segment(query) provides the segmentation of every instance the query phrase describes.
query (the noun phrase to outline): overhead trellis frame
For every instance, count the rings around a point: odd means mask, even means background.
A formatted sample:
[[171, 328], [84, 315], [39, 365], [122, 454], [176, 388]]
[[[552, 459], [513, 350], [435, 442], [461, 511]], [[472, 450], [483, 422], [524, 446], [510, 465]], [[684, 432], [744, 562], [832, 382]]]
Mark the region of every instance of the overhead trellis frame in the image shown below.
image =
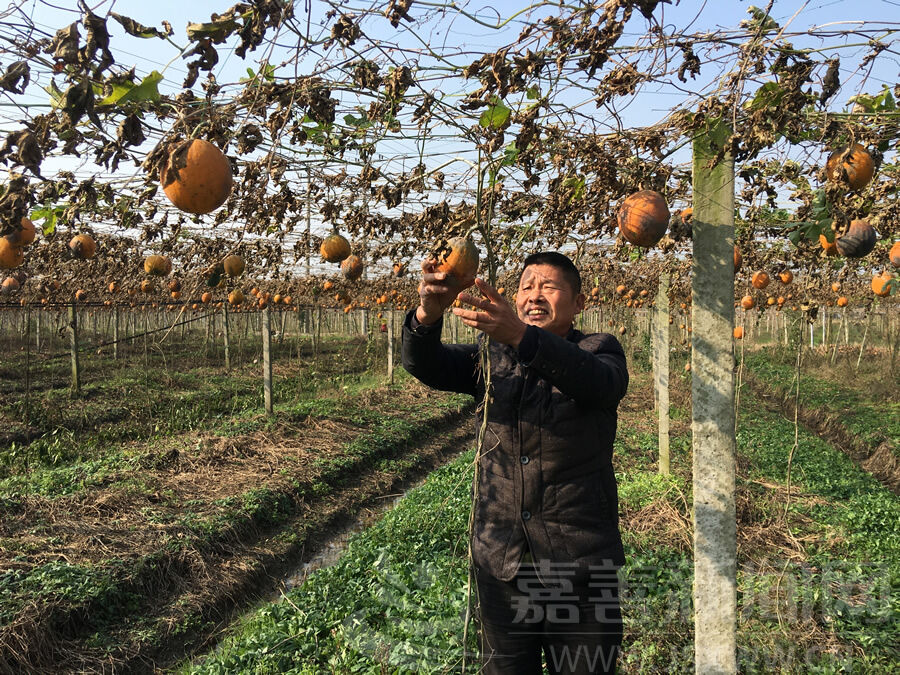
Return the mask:
[[[475, 204], [477, 153], [500, 167], [490, 187], [496, 192], [492, 247], [505, 259], [515, 260], [529, 245], [570, 246], [614, 240], [616, 206], [637, 189], [656, 188], [673, 206], [690, 204], [690, 172], [674, 160], [708, 119], [726, 117], [734, 128], [731, 146], [739, 166], [740, 241], [795, 238], [792, 259], [815, 263], [820, 222], [805, 217], [824, 192], [836, 230], [862, 213], [877, 221], [882, 237], [896, 236], [897, 207], [894, 159], [898, 133], [895, 92], [862, 84], [849, 112], [836, 112], [830, 104], [842, 96], [840, 53], [865, 45], [864, 69], [895, 52], [892, 27], [865, 21], [844, 30], [802, 28], [797, 17], [783, 27], [758, 8], [737, 29], [688, 33], [659, 22], [668, 2], [617, 0], [597, 4], [537, 2], [506, 19], [452, 4], [392, 1], [379, 8], [336, 2], [317, 24], [288, 2], [257, 0], [188, 25], [183, 46], [171, 26], [149, 27], [121, 14], [99, 15], [81, 3], [80, 19], [54, 32], [38, 27], [21, 8], [12, 7], [0, 34], [11, 61], [0, 81], [12, 103], [45, 89], [53, 109], [6, 107], [8, 132], [0, 158], [24, 177], [7, 184], [0, 211], [0, 232], [9, 233], [23, 215], [53, 210], [42, 226], [127, 234], [138, 255], [149, 248], [167, 251], [184, 265], [237, 245], [269, 275], [301, 275], [307, 252], [318, 249], [318, 234], [335, 225], [372, 245], [371, 259], [383, 263], [422, 254], [458, 231], [459, 213]], [[172, 143], [198, 135], [224, 148], [234, 163], [238, 183], [228, 203], [213, 216], [195, 220], [173, 210], [157, 190], [158, 169]], [[848, 194], [818, 175], [822, 150], [852, 141], [871, 148], [884, 177], [862, 195]], [[165, 41], [188, 70], [181, 91], [171, 89], [169, 69], [139, 75], [116, 55], [119, 27], [133, 37]], [[428, 38], [453, 20], [486, 29], [521, 25], [519, 36], [492, 52], [475, 53]], [[654, 125], [631, 128], [627, 105], [650, 86], [685, 92], [682, 101]], [[238, 82], [220, 82], [222, 48], [255, 62]], [[48, 177], [40, 171], [46, 157], [71, 156], [80, 168]], [[676, 221], [661, 247], [668, 252], [691, 234]], [[777, 245], [758, 249], [760, 261], [786, 255]], [[625, 26], [641, 26], [642, 38], [624, 45]], [[817, 48], [794, 48], [793, 40], [819, 38]], [[308, 209], [318, 225], [309, 237], [304, 229]], [[792, 191], [797, 209], [778, 208]], [[631, 252], [619, 245], [613, 254], [627, 261]], [[50, 250], [47, 265], [62, 263]], [[142, 169], [127, 170], [133, 159]]]

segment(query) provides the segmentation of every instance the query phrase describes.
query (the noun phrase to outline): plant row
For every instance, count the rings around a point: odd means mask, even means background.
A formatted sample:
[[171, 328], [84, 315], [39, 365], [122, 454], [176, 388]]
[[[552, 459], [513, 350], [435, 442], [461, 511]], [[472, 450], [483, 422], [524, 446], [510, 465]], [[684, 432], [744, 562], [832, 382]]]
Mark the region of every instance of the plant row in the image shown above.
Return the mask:
[[[458, 419], [463, 402], [455, 397], [423, 397], [420, 402], [371, 407], [365, 402], [373, 383], [367, 382], [338, 396], [312, 395], [277, 409], [278, 423], [258, 415], [220, 421], [216, 436], [198, 439], [196, 453], [182, 443], [175, 443], [181, 452], [161, 453], [153, 448], [108, 457], [102, 469], [88, 462], [70, 467], [66, 476], [58, 475], [52, 486], [39, 484], [52, 494], [48, 500], [4, 488], [0, 509], [9, 524], [27, 518], [31, 528], [3, 539], [12, 557], [0, 578], [0, 623], [7, 627], [0, 634], [2, 658], [27, 668], [60, 660], [61, 641], [114, 653], [121, 649], [119, 631], [129, 627], [131, 637], [143, 630], [160, 602], [175, 602], [181, 590], [209, 585], [208, 570], [274, 532], [290, 527], [292, 547], [301, 551], [306, 536], [325, 523], [317, 513], [327, 511], [338, 493], [349, 488], [348, 506], [375, 496], [356, 486], [366, 475], [404, 476], [422, 461], [412, 449]], [[342, 443], [307, 462], [286, 462], [272, 479], [208, 503], [171, 491], [166, 477], [208, 460], [201, 447], [220, 439], [254, 433], [253, 439], [268, 435], [272, 443], [301, 432], [304, 426], [339, 423], [357, 430]], [[53, 501], [70, 493], [75, 472], [96, 469], [88, 485], [83, 482], [76, 488], [86, 492], [78, 500], [89, 505], [97, 488], [147, 505], [137, 514], [114, 513], [115, 520], [159, 539], [154, 551], [72, 562], [63, 559], [32, 564], [33, 554], [45, 555], [27, 544], [30, 539], [51, 537], [46, 546], [56, 549], [66, 535], [54, 528]], [[76, 530], [91, 528], [76, 519], [71, 523]], [[163, 465], [145, 464], [155, 456]], [[63, 469], [48, 469], [45, 473], [61, 474]], [[95, 503], [104, 508], [99, 491]], [[42, 652], [41, 644], [52, 644]]]

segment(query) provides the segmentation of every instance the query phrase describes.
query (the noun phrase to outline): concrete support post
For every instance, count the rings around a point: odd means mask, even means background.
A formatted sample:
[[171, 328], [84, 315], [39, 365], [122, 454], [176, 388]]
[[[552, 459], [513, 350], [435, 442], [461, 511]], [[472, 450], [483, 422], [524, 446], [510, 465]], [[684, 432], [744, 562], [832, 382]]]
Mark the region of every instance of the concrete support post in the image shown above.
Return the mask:
[[694, 207], [693, 231], [692, 340], [692, 422], [693, 456], [695, 673], [723, 675], [736, 673], [736, 546], [734, 377], [733, 332], [734, 161], [728, 152], [719, 157], [720, 150], [727, 147], [732, 131], [720, 121], [694, 140], [693, 175]]
[[653, 309], [654, 316], [653, 334], [654, 397], [657, 404], [658, 418], [659, 472], [667, 475], [670, 471], [669, 418], [669, 356], [670, 352], [669, 337], [669, 277], [667, 273], [661, 273], [659, 279], [659, 286]]

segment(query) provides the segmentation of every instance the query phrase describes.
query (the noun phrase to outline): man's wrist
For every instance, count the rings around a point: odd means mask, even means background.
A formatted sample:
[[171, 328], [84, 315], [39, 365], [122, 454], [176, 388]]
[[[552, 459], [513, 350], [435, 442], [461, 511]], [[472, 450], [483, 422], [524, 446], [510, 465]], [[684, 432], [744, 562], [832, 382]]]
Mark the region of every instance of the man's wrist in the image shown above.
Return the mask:
[[442, 314], [433, 317], [428, 314], [422, 305], [419, 305], [414, 316], [419, 324], [425, 326], [432, 325], [438, 322], [442, 318]]
[[509, 343], [513, 348], [518, 349], [520, 344], [526, 333], [527, 325], [523, 323], [520, 324], [518, 332], [510, 343]]

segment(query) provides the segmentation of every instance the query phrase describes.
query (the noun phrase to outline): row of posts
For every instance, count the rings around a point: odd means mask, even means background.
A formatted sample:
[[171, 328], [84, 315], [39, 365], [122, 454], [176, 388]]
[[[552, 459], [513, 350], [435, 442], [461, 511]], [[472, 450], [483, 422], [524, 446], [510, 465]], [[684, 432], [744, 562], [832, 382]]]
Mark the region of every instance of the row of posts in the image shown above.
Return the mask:
[[[158, 331], [165, 334], [180, 327], [183, 339], [186, 325], [194, 321], [206, 318], [207, 345], [216, 313], [194, 316], [181, 311], [174, 320], [168, 319], [157, 310], [155, 321], [151, 322], [150, 312], [144, 309], [143, 331], [139, 332], [137, 315], [141, 312], [132, 312], [127, 315], [123, 332], [120, 309], [112, 306], [105, 332], [106, 337], [112, 332], [112, 341], [102, 341], [97, 347], [111, 347], [113, 359], [120, 359], [120, 344], [143, 337], [146, 349], [147, 335]], [[331, 332], [342, 327], [351, 332], [358, 329], [361, 335], [368, 336], [370, 325], [369, 310], [362, 309], [350, 314], [318, 307], [311, 309], [296, 309], [298, 330], [305, 328], [312, 338], [314, 355], [320, 352], [323, 330]], [[56, 327], [48, 326], [51, 334], [67, 332], [69, 356], [71, 363], [71, 388], [74, 393], [80, 393], [82, 386], [82, 334], [84, 330], [84, 311], [88, 306], [71, 303], [66, 307], [67, 320], [63, 328], [57, 314]], [[26, 341], [26, 370], [32, 340], [37, 350], [41, 351], [42, 317], [46, 312], [27, 307], [0, 312], [4, 332], [19, 333]], [[268, 415], [273, 413], [272, 343], [274, 331], [272, 312], [268, 307], [256, 313], [262, 344], [264, 406]], [[377, 329], [386, 331], [387, 347], [387, 380], [394, 384], [395, 357], [397, 330], [396, 323], [404, 313], [386, 306], [382, 311], [384, 316]], [[233, 325], [234, 313], [225, 305], [217, 312], [222, 317], [222, 339], [225, 369], [232, 368]], [[454, 341], [474, 339], [474, 331], [464, 326], [462, 332], [456, 316], [448, 315], [449, 337]], [[278, 340], [283, 341], [289, 310], [282, 310]], [[95, 334], [104, 335], [103, 326], [94, 313], [93, 330]], [[249, 331], [252, 314], [243, 314], [245, 338]], [[31, 335], [32, 319], [36, 322], [35, 336]], [[17, 319], [23, 313], [21, 329]]]
[[[104, 331], [95, 311], [93, 315], [93, 333], [101, 336], [98, 347], [110, 347], [113, 359], [120, 359], [120, 344], [143, 337], [146, 344], [148, 334], [160, 331], [164, 336], [180, 327], [182, 340], [189, 323], [205, 319], [206, 339], [208, 346], [217, 314], [221, 314], [225, 369], [232, 367], [233, 322], [234, 314], [225, 304], [219, 311], [193, 316], [181, 311], [174, 320], [169, 320], [157, 309], [155, 321], [151, 321], [150, 313], [145, 307], [143, 312], [133, 311], [127, 314], [124, 329], [127, 336], [122, 338], [121, 312], [117, 306], [109, 309], [109, 319]], [[67, 334], [68, 349], [71, 362], [71, 387], [75, 393], [80, 392], [82, 383], [81, 352], [85, 349], [82, 332], [91, 330], [90, 322], [85, 323], [84, 310], [92, 306], [73, 304], [64, 307], [65, 315], [56, 314], [56, 320], [42, 325], [42, 317], [48, 315], [44, 310], [33, 311], [31, 307], [19, 308], [5, 307], [0, 313], [0, 326], [5, 334], [13, 335], [17, 333], [25, 339], [26, 365], [31, 353], [30, 347], [33, 341], [36, 351], [41, 352], [44, 325], [49, 332], [48, 336]], [[296, 310], [299, 331], [304, 328], [312, 336], [315, 354], [319, 352], [323, 330], [333, 332], [342, 327], [352, 332], [357, 325], [362, 335], [367, 335], [369, 330], [368, 310], [360, 310], [357, 324], [354, 316], [333, 312], [337, 318], [328, 316], [328, 310], [307, 308], [303, 317], [300, 309]], [[267, 308], [256, 315], [262, 342], [266, 410], [271, 412], [272, 390], [271, 372], [273, 324], [271, 311]], [[393, 346], [397, 311], [386, 307], [384, 312], [389, 344]], [[279, 342], [283, 341], [289, 310], [283, 310], [281, 314]], [[389, 348], [388, 364], [389, 378], [393, 382], [393, 348]], [[249, 332], [253, 314], [244, 314], [244, 338]], [[144, 314], [143, 331], [138, 326], [138, 315]], [[110, 330], [113, 338], [107, 341]], [[36, 329], [32, 336], [32, 322]]]
[[[654, 403], [659, 416], [659, 468], [662, 473], [669, 473], [669, 396], [668, 388], [669, 368], [668, 359], [662, 357], [670, 352], [670, 319], [668, 298], [669, 278], [664, 274], [660, 276], [656, 300], [648, 311], [629, 315], [630, 319], [651, 331]], [[273, 404], [272, 385], [272, 315], [267, 307], [258, 314], [261, 334], [265, 409], [271, 414]], [[81, 374], [79, 342], [78, 309], [74, 303], [68, 306], [68, 328], [72, 389], [78, 393], [81, 388]], [[783, 313], [769, 312], [762, 314], [755, 311], [746, 313], [746, 339], [758, 331], [760, 323], [765, 322], [768, 334], [780, 337], [782, 330], [786, 339], [789, 324]], [[849, 344], [849, 325], [846, 308], [840, 309], [840, 324], [837, 331], [831, 326], [835, 312], [823, 307], [820, 312], [821, 334], [820, 344], [828, 345], [830, 337], [836, 333], [833, 346], [835, 353], [842, 333], [844, 344]], [[396, 310], [385, 308], [387, 339], [387, 376], [390, 383], [394, 383], [395, 325]], [[321, 307], [306, 311], [306, 328], [313, 338], [314, 352], [318, 354], [325, 315]], [[603, 307], [583, 312], [579, 319], [579, 327], [590, 332], [606, 330]], [[232, 367], [231, 343], [231, 313], [226, 305], [221, 310], [225, 369]], [[114, 360], [120, 357], [120, 309], [113, 306], [111, 313], [112, 340], [109, 344]], [[444, 337], [451, 342], [460, 342], [460, 323], [452, 314], [448, 314], [449, 334]], [[359, 310], [359, 327], [361, 334], [368, 335], [368, 310]], [[185, 325], [194, 320], [183, 312], [166, 330], [182, 326], [182, 337]], [[36, 328], [34, 340], [38, 351], [41, 346], [41, 312], [36, 312]], [[24, 332], [27, 341], [31, 339], [30, 309], [26, 307]], [[279, 341], [283, 340], [288, 310], [281, 312]], [[207, 313], [206, 327], [207, 343], [215, 316]], [[815, 345], [815, 323], [809, 323], [810, 347]], [[874, 314], [870, 311], [863, 339], [863, 347]], [[617, 326], [621, 318], [613, 311], [608, 313]], [[473, 330], [463, 327], [466, 333], [464, 339], [474, 338]], [[151, 329], [145, 314], [144, 339]], [[136, 313], [132, 313], [131, 328], [137, 330]], [[297, 309], [298, 330], [305, 323]], [[249, 316], [245, 315], [245, 334], [249, 329]], [[633, 350], [634, 341], [630, 339], [626, 341]], [[346, 316], [348, 323], [354, 323], [353, 317]], [[131, 341], [141, 333], [124, 339]], [[682, 340], [686, 335], [686, 330], [682, 330]], [[890, 322], [888, 328], [896, 330]], [[883, 321], [890, 321], [885, 314]]]

